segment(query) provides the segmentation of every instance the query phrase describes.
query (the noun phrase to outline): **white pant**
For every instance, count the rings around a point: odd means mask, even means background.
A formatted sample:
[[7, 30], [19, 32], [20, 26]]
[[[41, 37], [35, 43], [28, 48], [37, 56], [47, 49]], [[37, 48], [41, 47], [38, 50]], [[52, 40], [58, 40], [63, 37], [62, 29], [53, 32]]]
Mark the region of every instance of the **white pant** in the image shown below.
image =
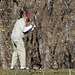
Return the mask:
[[14, 39], [16, 40], [12, 40], [13, 48], [12, 58], [11, 67], [12, 65], [14, 67], [16, 64], [19, 57], [20, 65], [20, 66], [25, 67], [26, 65], [26, 53], [24, 44], [23, 39]]

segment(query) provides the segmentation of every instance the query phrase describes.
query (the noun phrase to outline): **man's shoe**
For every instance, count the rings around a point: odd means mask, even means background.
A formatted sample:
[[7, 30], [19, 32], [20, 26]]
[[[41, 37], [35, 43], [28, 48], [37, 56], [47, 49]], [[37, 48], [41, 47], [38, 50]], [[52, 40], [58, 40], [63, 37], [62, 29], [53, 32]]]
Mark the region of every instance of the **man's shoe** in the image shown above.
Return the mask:
[[10, 69], [13, 70], [14, 68], [12, 65]]
[[20, 67], [21, 70], [25, 70], [25, 67]]
[[28, 70], [30, 68], [26, 67], [24, 67]]
[[27, 70], [30, 68], [26, 67], [20, 67], [21, 71], [22, 70], [28, 69]]

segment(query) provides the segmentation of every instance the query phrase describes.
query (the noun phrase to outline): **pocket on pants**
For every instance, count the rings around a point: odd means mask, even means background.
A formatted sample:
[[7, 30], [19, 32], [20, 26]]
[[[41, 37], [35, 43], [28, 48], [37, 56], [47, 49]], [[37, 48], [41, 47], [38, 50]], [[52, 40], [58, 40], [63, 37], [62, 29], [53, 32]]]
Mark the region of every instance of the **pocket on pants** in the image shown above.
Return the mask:
[[19, 50], [20, 51], [26, 50], [25, 49], [25, 48], [23, 40], [19, 40], [17, 46], [17, 47]]

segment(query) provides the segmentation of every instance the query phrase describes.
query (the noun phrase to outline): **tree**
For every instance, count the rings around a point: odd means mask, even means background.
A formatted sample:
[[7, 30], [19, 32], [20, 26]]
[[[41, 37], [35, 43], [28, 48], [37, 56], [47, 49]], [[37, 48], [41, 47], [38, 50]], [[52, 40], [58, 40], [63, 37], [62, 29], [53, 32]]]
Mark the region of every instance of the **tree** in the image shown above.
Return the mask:
[[[1, 7], [0, 8], [3, 14], [1, 15], [3, 15], [1, 19], [0, 20], [3, 22], [1, 23], [3, 27], [3, 31], [0, 32], [1, 33], [0, 37], [2, 41], [3, 40], [1, 48], [2, 48], [1, 52], [2, 56], [0, 56], [4, 61], [5, 64], [7, 59], [7, 67], [8, 65], [9, 67], [8, 63], [10, 63], [12, 51], [12, 47], [10, 39], [11, 34], [14, 24], [17, 19], [22, 17], [22, 15], [26, 13], [30, 15], [31, 20], [33, 20], [35, 22], [36, 28], [34, 31], [27, 34], [26, 33], [25, 40], [24, 38], [26, 48], [27, 56], [27, 66], [33, 68], [35, 64], [40, 67], [46, 69], [52, 68], [53, 66], [53, 64], [56, 60], [56, 64], [57, 62], [59, 68], [75, 68], [74, 66], [75, 64], [75, 39], [74, 37], [75, 33], [75, 29], [74, 22], [75, 24], [74, 7], [74, 0], [41, 0], [4, 0], [4, 2], [1, 0], [1, 2], [3, 6]], [[6, 42], [7, 42], [7, 44], [3, 44]], [[4, 52], [5, 52], [5, 55], [7, 56], [4, 56]], [[8, 32], [4, 32], [7, 31], [8, 29]], [[4, 49], [6, 50], [3, 51], [3, 49]], [[2, 27], [0, 27], [1, 28], [2, 30]], [[7, 10], [6, 8], [7, 6]], [[30, 24], [29, 22], [28, 24]], [[5, 57], [2, 57], [3, 56]]]

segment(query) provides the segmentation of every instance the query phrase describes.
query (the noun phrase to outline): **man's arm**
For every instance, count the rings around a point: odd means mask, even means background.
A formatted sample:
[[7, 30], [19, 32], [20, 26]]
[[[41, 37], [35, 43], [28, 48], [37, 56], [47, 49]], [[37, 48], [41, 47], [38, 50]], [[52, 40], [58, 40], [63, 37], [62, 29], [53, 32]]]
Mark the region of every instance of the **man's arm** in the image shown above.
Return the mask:
[[32, 25], [25, 27], [23, 31], [25, 33], [29, 31], [31, 31], [32, 27]]
[[33, 31], [36, 26], [34, 25], [35, 26], [30, 25], [30, 26], [25, 27], [23, 31], [25, 33], [29, 31]]

